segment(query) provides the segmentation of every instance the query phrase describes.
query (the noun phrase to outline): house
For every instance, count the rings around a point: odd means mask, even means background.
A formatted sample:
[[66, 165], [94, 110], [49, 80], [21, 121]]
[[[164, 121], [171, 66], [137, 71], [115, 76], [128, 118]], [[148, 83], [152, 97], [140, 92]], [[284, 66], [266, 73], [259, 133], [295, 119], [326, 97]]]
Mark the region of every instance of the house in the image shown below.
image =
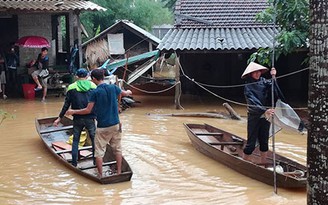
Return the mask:
[[[90, 1], [84, 0], [40, 0], [36, 1], [26, 0], [0, 0], [0, 46], [3, 52], [5, 52], [9, 45], [16, 42], [20, 38], [26, 36], [41, 36], [46, 38], [50, 44], [48, 55], [49, 57], [49, 66], [54, 67], [61, 65], [67, 66], [68, 55], [75, 44], [78, 49], [79, 47], [78, 58], [79, 64], [81, 65], [82, 54], [81, 43], [81, 32], [80, 13], [87, 11], [104, 11], [107, 10]], [[29, 62], [30, 60], [35, 59], [40, 51], [40, 48], [31, 48], [19, 47], [19, 56], [21, 68], [20, 71], [22, 75], [26, 74], [25, 64]]]
[[[22, 36], [37, 35], [45, 37], [51, 44], [51, 50], [49, 48], [50, 64], [54, 65], [60, 62], [59, 56], [64, 52], [69, 52], [73, 46], [75, 39], [79, 41], [78, 46], [81, 46], [81, 26], [79, 16], [81, 12], [88, 11], [104, 11], [105, 9], [90, 1], [82, 0], [41, 0], [37, 1], [23, 0], [0, 0], [0, 24], [2, 28], [0, 32], [0, 46], [6, 46], [9, 42], [14, 42]], [[39, 53], [39, 49], [24, 48], [20, 48], [20, 62], [26, 62]], [[63, 30], [67, 30], [64, 34]], [[64, 38], [61, 37], [65, 34]]]
[[[274, 25], [260, 23], [255, 20], [256, 15], [269, 6], [268, 0], [233, 0], [229, 1], [223, 0], [177, 0], [175, 8], [175, 19], [174, 28], [170, 29], [164, 37], [158, 47], [161, 52], [171, 53], [175, 52], [179, 57], [181, 67], [185, 75], [189, 77], [181, 76], [181, 80], [182, 92], [195, 95], [210, 94], [191, 80], [192, 79], [205, 87], [209, 90], [219, 96], [231, 99], [238, 99], [243, 98], [243, 86], [233, 86], [244, 84], [241, 75], [248, 64], [247, 61], [251, 54], [261, 48], [273, 47], [273, 40], [277, 30]], [[288, 94], [287, 99], [299, 100], [306, 101], [307, 97], [308, 83], [308, 73], [304, 72], [289, 77], [278, 79], [280, 87], [284, 93]], [[279, 76], [299, 70], [303, 66], [302, 63], [306, 56], [306, 51], [303, 51], [279, 58], [275, 65]]]
[[[105, 62], [109, 64], [105, 67], [119, 78], [125, 80], [128, 85], [133, 84], [133, 86], [150, 91], [161, 89], [164, 87], [157, 84], [153, 84], [153, 82], [159, 79], [163, 81], [168, 78], [172, 78], [172, 72], [164, 72], [164, 66], [158, 69], [159, 63], [159, 52], [155, 48], [159, 45], [160, 39], [128, 20], [120, 20], [106, 29], [96, 36], [87, 41], [82, 44], [86, 60], [86, 62], [90, 68], [96, 68], [102, 66]], [[135, 89], [132, 88], [134, 94], [145, 94]], [[166, 73], [165, 79], [161, 78]]]
[[98, 67], [108, 59], [112, 58], [114, 60], [121, 59], [127, 57], [132, 57], [137, 55], [155, 50], [161, 40], [132, 22], [127, 20], [118, 20], [116, 23], [104, 30], [96, 36], [83, 43], [82, 45], [85, 55], [86, 60], [90, 67]]

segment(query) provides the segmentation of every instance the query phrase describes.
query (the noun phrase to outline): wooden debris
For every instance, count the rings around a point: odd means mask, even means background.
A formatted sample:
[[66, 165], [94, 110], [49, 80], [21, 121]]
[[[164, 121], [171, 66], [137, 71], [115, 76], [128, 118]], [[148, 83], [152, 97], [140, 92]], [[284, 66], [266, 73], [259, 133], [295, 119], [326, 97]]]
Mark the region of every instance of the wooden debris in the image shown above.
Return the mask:
[[165, 116], [184, 117], [203, 117], [216, 118], [225, 119], [229, 119], [229, 116], [224, 115], [219, 113], [180, 113], [164, 114], [153, 114], [149, 113], [147, 115]]
[[155, 114], [147, 113], [147, 115], [161, 116], [165, 116], [182, 117], [203, 117], [212, 118], [227, 119], [242, 120], [242, 117], [236, 113], [233, 109], [228, 103], [224, 103], [223, 106], [228, 110], [229, 114], [222, 112], [223, 113], [215, 112], [208, 112], [190, 113], [180, 113], [162, 114]]
[[223, 103], [223, 106], [226, 108], [230, 115], [232, 119], [241, 120], [243, 119], [235, 112], [235, 110], [227, 103]]

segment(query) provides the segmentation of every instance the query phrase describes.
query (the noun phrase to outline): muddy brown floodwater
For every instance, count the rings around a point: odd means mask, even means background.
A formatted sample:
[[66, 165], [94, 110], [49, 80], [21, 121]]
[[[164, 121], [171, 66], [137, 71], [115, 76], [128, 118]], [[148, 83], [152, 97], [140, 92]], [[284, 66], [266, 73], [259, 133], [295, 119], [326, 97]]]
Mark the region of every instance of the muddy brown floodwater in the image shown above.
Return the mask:
[[[246, 137], [246, 120], [241, 121], [211, 118], [193, 117], [173, 117], [162, 114], [201, 112], [227, 112], [220, 101], [195, 98], [182, 99], [183, 110], [175, 110], [173, 97], [141, 96], [135, 96], [141, 103], [123, 112], [120, 116], [123, 126], [123, 153], [134, 173], [130, 182], [108, 185], [100, 185], [73, 172], [58, 162], [44, 147], [36, 131], [34, 123], [35, 118], [57, 116], [63, 104], [64, 98], [49, 97], [47, 103], [42, 103], [37, 100], [11, 99], [4, 101], [0, 100], [0, 109], [15, 115], [15, 119], [6, 119], [0, 126], [1, 145], [0, 154], [0, 204], [120, 204], [124, 205], [155, 204], [182, 204], [195, 205], [205, 204], [242, 205], [246, 204], [267, 205], [299, 205], [306, 204], [306, 190], [298, 190], [278, 189], [278, 195], [274, 194], [273, 187], [251, 179], [238, 173], [203, 155], [193, 148], [183, 127], [183, 123], [207, 123], [219, 127], [242, 137]], [[275, 146], [278, 153], [297, 161], [302, 164], [306, 164], [306, 135], [281, 131], [276, 136], [276, 142]], [[246, 108], [232, 105], [239, 114], [246, 116]]]

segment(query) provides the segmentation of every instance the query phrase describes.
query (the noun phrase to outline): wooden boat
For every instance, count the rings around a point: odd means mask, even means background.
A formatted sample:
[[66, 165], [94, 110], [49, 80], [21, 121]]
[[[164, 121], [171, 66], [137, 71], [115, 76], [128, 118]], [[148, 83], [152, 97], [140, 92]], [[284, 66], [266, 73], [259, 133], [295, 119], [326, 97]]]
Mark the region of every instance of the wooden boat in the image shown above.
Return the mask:
[[[250, 161], [247, 161], [242, 158], [243, 148], [246, 143], [246, 140], [230, 133], [207, 124], [184, 124], [185, 129], [192, 144], [197, 150], [206, 155], [240, 173], [257, 180], [270, 185], [274, 185], [273, 153], [268, 150], [267, 164], [260, 164], [260, 154], [258, 149], [255, 150], [251, 156]], [[300, 164], [278, 154], [275, 154], [276, 164], [276, 186], [284, 188], [302, 188], [306, 187], [307, 179], [307, 168]]]
[[84, 146], [79, 148], [79, 158], [77, 168], [71, 164], [72, 157], [71, 156], [71, 145], [65, 143], [69, 140], [69, 136], [73, 134], [73, 121], [65, 116], [61, 120], [61, 124], [57, 127], [52, 126], [53, 122], [58, 117], [50, 117], [48, 118], [36, 119], [35, 121], [36, 129], [42, 141], [45, 145], [52, 155], [66, 166], [77, 173], [102, 184], [108, 184], [121, 182], [128, 181], [131, 179], [133, 173], [127, 161], [123, 157], [122, 168], [122, 173], [118, 175], [115, 174], [116, 168], [116, 164], [115, 157], [109, 145], [107, 147], [106, 152], [104, 157], [103, 170], [103, 178], [98, 177], [97, 173], [97, 169], [93, 162], [92, 151], [92, 146]]

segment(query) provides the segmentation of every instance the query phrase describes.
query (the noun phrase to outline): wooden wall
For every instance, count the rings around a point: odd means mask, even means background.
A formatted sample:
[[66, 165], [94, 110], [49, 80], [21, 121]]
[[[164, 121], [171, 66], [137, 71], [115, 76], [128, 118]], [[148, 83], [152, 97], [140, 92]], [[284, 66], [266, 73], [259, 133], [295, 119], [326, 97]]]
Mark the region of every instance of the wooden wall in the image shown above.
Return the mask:
[[[227, 86], [240, 85], [244, 83], [241, 76], [247, 66], [247, 61], [251, 53], [252, 52], [242, 51], [241, 52], [221, 53], [179, 53], [182, 67], [186, 75], [198, 82], [206, 84], [222, 86]], [[287, 100], [293, 100], [305, 102], [307, 101], [308, 84], [308, 71], [278, 79], [278, 82]], [[305, 67], [302, 63], [306, 56], [306, 52], [300, 52], [302, 53], [297, 53], [287, 56], [282, 56], [276, 63], [276, 68], [279, 76], [299, 70]], [[223, 97], [239, 100], [244, 100], [243, 91], [243, 87], [215, 88], [206, 87], [211, 91]], [[182, 76], [181, 79], [183, 93], [195, 95], [212, 95], [197, 85], [193, 82]]]

